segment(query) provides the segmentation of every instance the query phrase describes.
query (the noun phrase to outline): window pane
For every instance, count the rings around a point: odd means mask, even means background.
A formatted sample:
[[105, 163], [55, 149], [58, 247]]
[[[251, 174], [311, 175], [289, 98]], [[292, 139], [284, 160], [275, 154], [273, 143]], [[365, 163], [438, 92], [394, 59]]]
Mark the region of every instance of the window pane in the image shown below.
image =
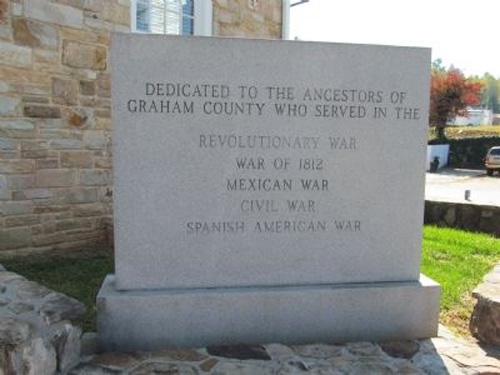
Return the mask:
[[165, 0], [166, 6], [166, 24], [165, 33], [170, 34], [180, 34], [181, 32], [182, 18], [181, 20], [182, 5], [180, 0]]
[[136, 7], [136, 28], [137, 30], [145, 32], [149, 32], [149, 6], [150, 8], [149, 0], [137, 0]]
[[163, 34], [165, 31], [165, 4], [163, 0], [151, 0], [151, 7], [150, 11], [151, 15], [151, 21], [150, 32], [159, 34]]
[[190, 35], [194, 34], [194, 0], [136, 0], [136, 30], [144, 32], [174, 34]]
[[189, 17], [189, 18], [184, 16], [183, 18], [182, 27], [182, 35], [193, 35], [194, 33], [194, 19]]
[[182, 11], [183, 15], [182, 26], [182, 35], [190, 35], [194, 34], [194, 7], [193, 0], [184, 0], [183, 3]]
[[190, 17], [193, 17], [194, 15], [194, 9], [193, 0], [185, 0], [183, 1], [182, 2], [182, 11], [183, 15]]

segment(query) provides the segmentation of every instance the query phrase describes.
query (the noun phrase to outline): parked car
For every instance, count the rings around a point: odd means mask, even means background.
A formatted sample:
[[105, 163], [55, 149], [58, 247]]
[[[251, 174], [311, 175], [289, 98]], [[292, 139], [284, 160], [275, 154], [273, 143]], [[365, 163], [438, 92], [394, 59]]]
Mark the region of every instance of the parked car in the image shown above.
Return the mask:
[[498, 171], [500, 174], [500, 146], [497, 146], [490, 148], [486, 155], [485, 160], [485, 165], [487, 173], [489, 176], [493, 175], [494, 171]]

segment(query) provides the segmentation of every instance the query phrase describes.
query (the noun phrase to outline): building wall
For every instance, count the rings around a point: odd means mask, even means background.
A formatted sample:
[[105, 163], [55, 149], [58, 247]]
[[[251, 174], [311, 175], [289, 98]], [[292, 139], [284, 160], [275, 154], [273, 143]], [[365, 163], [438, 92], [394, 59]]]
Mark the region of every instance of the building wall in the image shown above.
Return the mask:
[[491, 110], [483, 109], [467, 109], [467, 116], [456, 116], [453, 120], [449, 121], [449, 125], [464, 126], [473, 126], [488, 125], [492, 125], [493, 121], [493, 114]]
[[[0, 0], [0, 251], [44, 251], [88, 247], [97, 244], [109, 244], [112, 237], [112, 118], [110, 99], [109, 41], [111, 31], [130, 32], [130, 0]], [[213, 0], [213, 35], [276, 38], [281, 38], [281, 0]]]
[[213, 31], [214, 35], [223, 36], [250, 37], [257, 38], [282, 39], [282, 0], [213, 0], [214, 7], [213, 11], [214, 15]]

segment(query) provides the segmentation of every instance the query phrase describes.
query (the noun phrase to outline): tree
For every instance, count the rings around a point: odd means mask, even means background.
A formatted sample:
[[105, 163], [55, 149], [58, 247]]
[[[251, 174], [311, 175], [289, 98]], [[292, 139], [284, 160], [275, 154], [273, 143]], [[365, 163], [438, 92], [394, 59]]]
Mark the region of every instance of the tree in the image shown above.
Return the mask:
[[429, 122], [431, 126], [435, 126], [438, 134], [438, 139], [445, 140], [445, 128], [448, 121], [459, 115], [466, 115], [466, 107], [480, 104], [482, 87], [481, 83], [467, 79], [459, 69], [452, 67], [445, 69], [441, 66], [441, 62], [438, 60], [433, 63], [431, 74], [431, 92]]
[[481, 81], [483, 88], [481, 104], [484, 108], [492, 110], [493, 113], [498, 113], [500, 109], [499, 100], [499, 81], [495, 77], [488, 73], [485, 73]]

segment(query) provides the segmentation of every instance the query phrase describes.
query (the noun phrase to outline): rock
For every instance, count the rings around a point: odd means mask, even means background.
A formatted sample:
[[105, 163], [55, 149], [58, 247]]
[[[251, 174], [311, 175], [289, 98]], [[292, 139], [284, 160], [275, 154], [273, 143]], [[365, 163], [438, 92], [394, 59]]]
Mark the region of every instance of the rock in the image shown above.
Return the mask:
[[18, 279], [23, 279], [23, 277], [13, 272], [3, 271], [0, 274], [0, 283], [3, 283]]
[[100, 186], [107, 185], [111, 184], [112, 177], [111, 175], [111, 171], [107, 170], [81, 170], [80, 173], [80, 183], [85, 186]]
[[456, 219], [456, 208], [453, 206], [452, 206], [448, 208], [443, 218], [447, 225], [450, 226], [454, 226]]
[[101, 131], [87, 131], [85, 134], [85, 140], [84, 138], [86, 148], [92, 150], [101, 150], [105, 148], [106, 146], [106, 139], [103, 132]]
[[152, 358], [156, 360], [173, 361], [187, 361], [198, 362], [208, 358], [206, 355], [204, 355], [193, 349], [179, 349], [177, 350], [167, 350], [157, 351], [152, 354]]
[[64, 168], [92, 168], [93, 164], [93, 160], [92, 153], [88, 151], [61, 151], [60, 155], [61, 167]]
[[217, 359], [213, 358], [210, 358], [200, 364], [199, 367], [201, 370], [207, 372], [211, 370], [219, 362]]
[[[154, 374], [161, 375], [197, 375], [198, 371], [192, 366], [174, 364], [155, 362], [145, 363], [141, 365], [129, 373], [129, 375], [150, 375]], [[229, 374], [241, 374], [240, 373], [235, 373], [226, 373]], [[254, 373], [251, 375], [258, 375], [258, 373]]]
[[14, 41], [19, 45], [35, 48], [57, 48], [58, 44], [58, 34], [56, 28], [46, 23], [36, 22], [31, 20], [12, 18], [12, 24]]
[[32, 63], [32, 49], [24, 46], [19, 46], [9, 42], [0, 41], [0, 64], [13, 66], [17, 68], [30, 68]]
[[78, 89], [77, 82], [73, 80], [57, 78], [53, 76], [52, 81], [52, 99], [53, 103], [61, 104], [66, 105], [73, 105], [77, 104], [78, 94]]
[[81, 81], [80, 82], [80, 92], [82, 95], [91, 96], [95, 95], [95, 85], [94, 81], [87, 81], [83, 80]]
[[61, 118], [61, 112], [59, 107], [46, 106], [38, 105], [30, 105], [24, 105], [24, 116], [28, 117], [37, 118]]
[[500, 313], [499, 306], [485, 299], [479, 299], [473, 311], [470, 322], [470, 333], [479, 340], [484, 343], [495, 345], [500, 345]]
[[82, 332], [79, 327], [68, 324], [64, 324], [62, 328], [55, 333], [52, 341], [56, 350], [57, 362], [57, 369], [62, 372], [65, 372], [78, 364], [80, 359], [81, 343], [80, 339]]
[[70, 321], [79, 320], [83, 317], [86, 311], [86, 307], [80, 302], [70, 297], [60, 294], [56, 294], [46, 301], [40, 308], [39, 312], [46, 324], [50, 325], [59, 321], [68, 320]]
[[45, 287], [35, 282], [22, 279], [18, 279], [11, 282], [11, 284], [18, 298], [23, 301], [31, 299], [42, 299], [46, 296], [52, 292]]
[[[10, 227], [29, 226], [40, 224], [41, 221], [39, 216], [35, 215], [31, 215], [29, 216], [25, 216], [9, 218], [5, 219], [4, 228]], [[35, 191], [39, 189], [33, 189], [33, 195], [31, 195], [29, 190], [22, 192], [15, 192], [14, 197], [19, 196], [23, 197], [23, 199], [33, 199], [29, 197], [35, 195], [38, 196], [39, 192]]]
[[106, 69], [107, 64], [106, 62], [107, 58], [106, 49], [100, 46], [66, 40], [63, 43], [63, 64], [75, 68], [102, 70]]
[[25, 312], [33, 311], [35, 307], [31, 304], [22, 302], [13, 302], [15, 303], [11, 303], [8, 307], [8, 309], [17, 315], [18, 314], [27, 313]]
[[31, 335], [32, 331], [31, 327], [28, 322], [17, 319], [6, 317], [0, 317], [0, 346], [7, 345], [17, 345], [27, 340]]
[[105, 368], [96, 365], [90, 364], [86, 364], [82, 363], [70, 371], [68, 375], [124, 375], [124, 372], [120, 370]]
[[260, 360], [271, 360], [271, 358], [263, 346], [234, 345], [229, 345], [225, 346], [218, 346], [208, 347], [207, 351], [210, 355], [227, 358], [231, 358], [243, 360], [249, 359]]
[[73, 188], [66, 190], [60, 191], [60, 197], [63, 202], [74, 203], [89, 203], [97, 201], [97, 192], [95, 188]]
[[[0, 139], [0, 150], [14, 150], [16, 149], [14, 140]], [[2, 186], [3, 188], [3, 183]]]
[[56, 354], [54, 348], [45, 344], [42, 338], [38, 338], [31, 341], [29, 345], [23, 348], [22, 353], [21, 373], [24, 375], [53, 375], [56, 370]]
[[97, 333], [95, 332], [84, 332], [81, 338], [81, 356], [86, 356], [95, 355], [98, 351], [97, 337]]
[[12, 116], [12, 117], [17, 115], [17, 109], [19, 105], [21, 99], [0, 95], [0, 116], [4, 116], [7, 117]]
[[353, 354], [357, 356], [380, 356], [382, 352], [380, 348], [377, 344], [369, 342], [356, 342], [354, 343], [350, 343], [346, 344], [347, 349]]
[[71, 127], [82, 129], [87, 128], [92, 126], [95, 122], [92, 111], [89, 109], [83, 108], [71, 107], [69, 108], [65, 108], [63, 112], [64, 118], [66, 123]]
[[8, 350], [4, 348], [2, 349], [4, 350], [0, 350], [0, 375], [15, 375], [16, 373], [14, 357], [14, 354], [12, 350]]
[[[52, 198], [54, 195], [53, 191], [49, 189], [39, 188], [41, 189], [27, 189], [21, 192], [26, 199], [45, 199]], [[29, 225], [37, 223], [41, 222], [40, 221], [40, 217], [38, 215], [34, 215], [27, 217], [30, 222]]]
[[96, 365], [107, 368], [116, 369], [127, 369], [131, 367], [139, 365], [146, 357], [138, 352], [124, 353], [120, 353], [108, 352], [110, 353], [105, 353], [95, 356], [90, 363]]
[[285, 367], [283, 367], [287, 369], [291, 369], [294, 371], [298, 370], [303, 372], [308, 371], [309, 371], [309, 366], [306, 365], [303, 361], [296, 359], [292, 359], [287, 362]]
[[277, 374], [280, 375], [343, 375], [343, 373], [334, 368], [330, 367], [322, 366], [310, 369], [305, 370], [292, 366], [286, 365], [279, 369]]
[[323, 359], [340, 356], [342, 353], [343, 348], [339, 346], [331, 345], [318, 344], [316, 345], [306, 345], [295, 347], [293, 347], [296, 353], [303, 357]]
[[[34, 169], [34, 165], [32, 160], [0, 160], [0, 173], [5, 174], [25, 174], [32, 173]], [[1, 248], [1, 243], [0, 246]]]
[[13, 119], [11, 120], [2, 120], [2, 126], [0, 129], [0, 137], [11, 138], [29, 139], [37, 137], [34, 121]]
[[75, 8], [47, 0], [38, 0], [34, 1], [29, 1], [25, 3], [25, 17], [32, 19], [40, 20], [45, 22], [68, 26], [76, 28], [81, 28], [83, 24], [83, 11]]
[[394, 341], [390, 342], [384, 342], [379, 344], [382, 350], [390, 356], [396, 358], [401, 358], [410, 359], [417, 353], [419, 349], [419, 345], [417, 341]]
[[0, 0], [0, 25], [9, 23], [8, 22], [9, 16], [9, 0]]
[[45, 169], [37, 172], [37, 182], [40, 187], [58, 187], [73, 186], [76, 180], [76, 173], [74, 170], [66, 169]]
[[471, 318], [469, 327], [472, 335], [485, 344], [500, 345], [500, 284], [497, 282], [499, 269], [495, 268], [490, 274], [486, 275], [483, 282], [473, 291], [473, 297], [477, 299]]
[[364, 363], [360, 362], [362, 363], [357, 363], [353, 365], [349, 371], [349, 375], [368, 375], [366, 374], [375, 375], [388, 375], [397, 374], [388, 364], [373, 362], [375, 363]]
[[56, 150], [74, 149], [78, 149], [82, 148], [83, 144], [84, 143], [80, 140], [76, 139], [59, 139], [55, 140], [50, 141], [50, 147]]
[[493, 270], [484, 277], [484, 282], [491, 284], [500, 284], [500, 265], [496, 265]]
[[292, 357], [296, 354], [295, 353], [291, 347], [281, 344], [274, 343], [270, 344], [265, 344], [266, 351], [274, 360], [274, 358], [287, 357]]
[[396, 366], [396, 370], [395, 370], [398, 375], [422, 375], [421, 371], [417, 368], [411, 363], [406, 361], [404, 362], [396, 363], [395, 366]]
[[433, 375], [437, 375], [460, 374], [460, 372], [453, 373], [448, 371], [440, 356], [435, 352], [433, 353], [418, 353], [414, 357], [412, 361], [415, 365], [421, 372], [423, 374]]
[[227, 362], [225, 363], [220, 363], [217, 367], [211, 374], [214, 375], [273, 375], [274, 372], [272, 368], [267, 366], [249, 363], [244, 362], [240, 363]]
[[340, 356], [336, 357], [330, 358], [327, 360], [330, 365], [334, 368], [344, 373], [348, 373], [348, 370], [351, 365], [357, 361], [357, 358], [350, 353], [349, 351], [345, 350]]

